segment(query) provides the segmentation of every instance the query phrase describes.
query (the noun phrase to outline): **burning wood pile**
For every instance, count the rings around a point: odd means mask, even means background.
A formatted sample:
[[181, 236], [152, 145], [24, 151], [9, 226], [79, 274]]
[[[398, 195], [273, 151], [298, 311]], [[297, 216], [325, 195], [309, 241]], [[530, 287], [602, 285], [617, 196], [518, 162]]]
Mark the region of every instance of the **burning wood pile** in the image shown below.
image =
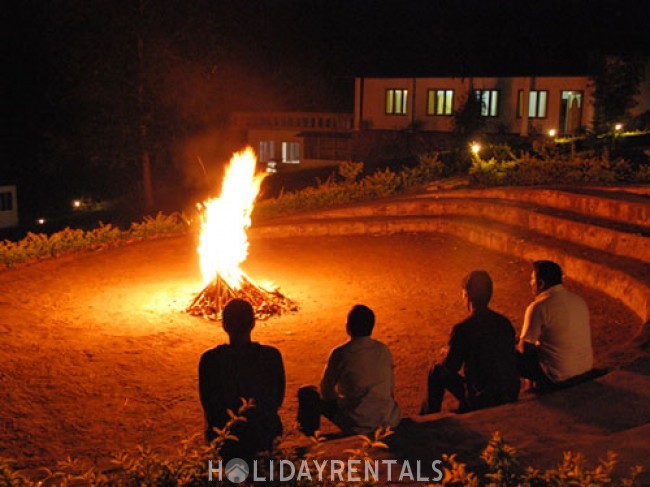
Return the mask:
[[196, 296], [191, 305], [187, 308], [187, 312], [195, 316], [201, 316], [215, 320], [221, 319], [222, 310], [230, 300], [237, 298], [246, 300], [252, 305], [257, 319], [264, 320], [274, 315], [278, 315], [297, 310], [296, 304], [277, 290], [270, 291], [253, 283], [244, 276], [239, 289], [234, 289], [224, 280], [219, 275], [210, 283]]
[[246, 300], [252, 305], [257, 319], [263, 320], [275, 315], [297, 310], [297, 304], [276, 289], [270, 290], [254, 283], [238, 266], [247, 258], [249, 244], [246, 232], [251, 223], [250, 217], [264, 174], [255, 175], [256, 162], [255, 155], [250, 147], [244, 151], [235, 154], [226, 170], [221, 194], [218, 198], [210, 199], [198, 207], [201, 212], [201, 231], [198, 250], [204, 282], [204, 287], [185, 310], [192, 315], [217, 320], [221, 319], [222, 310], [231, 299], [237, 298]]

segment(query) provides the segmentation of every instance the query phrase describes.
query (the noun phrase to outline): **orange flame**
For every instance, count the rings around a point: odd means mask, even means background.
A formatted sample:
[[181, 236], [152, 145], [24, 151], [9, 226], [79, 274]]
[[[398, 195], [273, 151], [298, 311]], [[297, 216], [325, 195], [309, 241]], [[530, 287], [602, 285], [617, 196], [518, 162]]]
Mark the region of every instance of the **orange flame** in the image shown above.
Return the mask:
[[251, 214], [265, 173], [255, 175], [256, 159], [253, 149], [248, 146], [245, 150], [234, 154], [229, 165], [226, 169], [220, 196], [206, 201], [201, 217], [202, 222], [198, 250], [203, 281], [206, 286], [219, 274], [232, 289], [238, 289], [245, 275], [239, 266], [247, 259], [249, 244], [246, 231], [251, 225]]

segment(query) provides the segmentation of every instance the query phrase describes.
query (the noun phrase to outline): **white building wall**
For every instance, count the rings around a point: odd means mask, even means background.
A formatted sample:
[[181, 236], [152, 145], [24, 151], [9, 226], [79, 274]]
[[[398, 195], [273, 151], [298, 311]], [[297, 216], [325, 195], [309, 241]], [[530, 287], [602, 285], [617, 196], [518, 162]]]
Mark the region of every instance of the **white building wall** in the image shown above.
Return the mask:
[[[355, 128], [377, 130], [405, 130], [413, 126], [425, 131], [451, 132], [453, 128], [453, 117], [448, 115], [432, 115], [427, 113], [427, 99], [429, 90], [453, 90], [453, 111], [460, 109], [468, 94], [474, 90], [495, 90], [499, 91], [498, 113], [497, 117], [486, 117], [486, 125], [488, 132], [502, 132], [524, 135], [546, 133], [552, 129], [560, 130], [560, 111], [562, 104], [562, 91], [576, 91], [582, 93], [582, 126], [589, 126], [593, 119], [592, 92], [588, 77], [497, 77], [433, 78], [358, 78], [356, 82], [355, 105]], [[408, 90], [407, 112], [403, 114], [386, 114], [386, 91], [394, 89]], [[546, 117], [528, 119], [528, 98], [531, 90], [547, 91]], [[519, 93], [522, 89], [524, 98], [523, 117], [518, 116]]]
[[18, 217], [17, 194], [16, 186], [0, 186], [0, 228], [4, 228], [13, 227], [18, 225]]

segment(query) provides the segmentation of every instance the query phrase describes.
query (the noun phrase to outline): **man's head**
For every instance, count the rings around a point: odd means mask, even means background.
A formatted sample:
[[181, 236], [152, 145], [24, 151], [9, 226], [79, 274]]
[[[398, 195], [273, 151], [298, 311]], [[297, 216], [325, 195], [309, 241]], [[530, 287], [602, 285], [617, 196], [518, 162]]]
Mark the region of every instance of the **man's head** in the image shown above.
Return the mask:
[[471, 303], [473, 309], [482, 309], [487, 307], [492, 296], [493, 290], [493, 286], [492, 279], [486, 271], [480, 270], [475, 270], [468, 274], [464, 279], [462, 283], [462, 288], [465, 294], [468, 303]]
[[543, 260], [533, 262], [533, 271], [531, 275], [531, 288], [534, 296], [554, 286], [562, 283], [562, 269], [558, 264], [552, 261]]
[[247, 302], [241, 299], [232, 299], [224, 308], [222, 316], [222, 322], [223, 328], [232, 340], [233, 337], [240, 338], [249, 336], [251, 331], [254, 327], [255, 323], [255, 318], [252, 306]]
[[375, 319], [373, 311], [365, 305], [355, 305], [348, 314], [346, 327], [348, 334], [352, 337], [361, 337], [370, 336], [374, 327]]

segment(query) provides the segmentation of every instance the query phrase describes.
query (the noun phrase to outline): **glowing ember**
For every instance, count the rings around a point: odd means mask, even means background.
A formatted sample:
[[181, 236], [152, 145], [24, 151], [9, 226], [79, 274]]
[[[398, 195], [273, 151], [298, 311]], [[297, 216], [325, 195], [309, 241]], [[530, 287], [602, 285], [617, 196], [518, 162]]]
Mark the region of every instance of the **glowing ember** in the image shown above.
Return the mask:
[[200, 206], [202, 223], [198, 249], [201, 270], [205, 287], [186, 310], [191, 314], [220, 320], [223, 307], [233, 298], [247, 299], [253, 306], [259, 319], [265, 319], [272, 315], [296, 309], [296, 305], [277, 290], [269, 291], [256, 284], [241, 270], [240, 265], [246, 260], [249, 244], [246, 231], [251, 225], [251, 214], [265, 173], [255, 175], [256, 159], [253, 150], [249, 147], [242, 151], [233, 155], [224, 177], [221, 194], [218, 198], [209, 199]]

